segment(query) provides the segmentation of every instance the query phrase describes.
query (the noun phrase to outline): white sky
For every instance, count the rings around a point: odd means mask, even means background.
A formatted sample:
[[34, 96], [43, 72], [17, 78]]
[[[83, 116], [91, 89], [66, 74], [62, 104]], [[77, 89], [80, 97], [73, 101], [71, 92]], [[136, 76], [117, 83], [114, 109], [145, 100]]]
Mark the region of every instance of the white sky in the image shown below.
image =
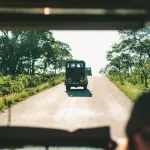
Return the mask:
[[92, 73], [96, 75], [99, 71], [101, 67], [102, 69], [107, 64], [106, 57], [106, 51], [111, 49], [111, 46], [115, 43], [119, 41], [119, 35], [118, 31], [60, 31], [56, 30], [58, 31], [52, 31], [53, 35], [55, 39], [66, 43], [70, 46], [72, 50], [71, 53], [72, 54], [74, 59], [77, 59], [84, 60], [88, 66], [92, 67]]

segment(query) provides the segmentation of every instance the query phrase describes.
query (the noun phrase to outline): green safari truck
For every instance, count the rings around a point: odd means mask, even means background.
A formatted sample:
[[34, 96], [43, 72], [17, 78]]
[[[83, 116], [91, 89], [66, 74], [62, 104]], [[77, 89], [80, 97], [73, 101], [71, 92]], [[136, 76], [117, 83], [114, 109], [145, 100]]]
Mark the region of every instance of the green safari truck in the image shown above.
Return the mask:
[[71, 61], [67, 61], [66, 64], [65, 79], [65, 81], [66, 91], [70, 90], [71, 87], [82, 87], [86, 90], [87, 89], [88, 81], [86, 70], [86, 66], [85, 62], [81, 60], [82, 61], [78, 60], [69, 60]]

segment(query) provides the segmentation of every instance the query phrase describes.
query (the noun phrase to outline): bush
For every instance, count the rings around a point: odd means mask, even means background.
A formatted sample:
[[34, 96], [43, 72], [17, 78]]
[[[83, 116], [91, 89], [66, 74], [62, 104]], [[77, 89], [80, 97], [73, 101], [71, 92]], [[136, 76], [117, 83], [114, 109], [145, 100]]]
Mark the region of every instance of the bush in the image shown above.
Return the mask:
[[55, 77], [54, 75], [43, 75], [45, 76], [39, 75], [33, 75], [35, 76], [25, 75], [12, 76], [8, 75], [10, 76], [1, 76], [0, 79], [0, 87], [1, 91], [0, 96], [0, 111], [9, 107], [9, 105], [10, 105], [14, 104], [23, 100], [29, 96], [33, 95], [43, 90], [59, 84], [64, 81], [64, 77], [63, 75], [59, 75]]
[[0, 102], [0, 110], [1, 112], [4, 107], [4, 103], [1, 97]]
[[[18, 93], [26, 89], [27, 88], [35, 87], [44, 83], [49, 82], [53, 82], [55, 79], [53, 75], [32, 75], [34, 76], [28, 75], [23, 75], [13, 76], [9, 75], [7, 76], [1, 76], [0, 79], [0, 87], [1, 91], [0, 92], [0, 96], [8, 95], [14, 93]], [[57, 85], [54, 83], [52, 83], [52, 85]]]

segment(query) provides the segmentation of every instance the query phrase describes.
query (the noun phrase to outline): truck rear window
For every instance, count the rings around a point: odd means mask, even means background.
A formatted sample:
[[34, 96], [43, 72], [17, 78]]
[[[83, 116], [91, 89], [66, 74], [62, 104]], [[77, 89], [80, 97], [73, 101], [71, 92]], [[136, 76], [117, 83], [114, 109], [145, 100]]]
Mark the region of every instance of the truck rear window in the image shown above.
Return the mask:
[[67, 63], [67, 68], [83, 68], [84, 66], [84, 64], [82, 63]]

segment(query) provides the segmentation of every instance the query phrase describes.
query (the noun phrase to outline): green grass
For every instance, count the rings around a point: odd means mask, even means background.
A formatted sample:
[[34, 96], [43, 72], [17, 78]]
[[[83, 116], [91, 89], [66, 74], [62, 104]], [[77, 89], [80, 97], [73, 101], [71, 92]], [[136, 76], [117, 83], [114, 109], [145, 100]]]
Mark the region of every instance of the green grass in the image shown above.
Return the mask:
[[131, 83], [127, 82], [126, 81], [124, 85], [119, 84], [121, 83], [117, 81], [113, 81], [113, 82], [120, 90], [124, 92], [127, 97], [133, 102], [136, 101], [137, 97], [139, 97], [142, 93], [144, 90], [143, 88], [138, 85], [132, 85]]
[[148, 80], [148, 87], [146, 88], [145, 89], [144, 84], [139, 84], [141, 83], [135, 84], [133, 84], [126, 80], [123, 81], [123, 86], [118, 79], [114, 76], [111, 76], [109, 75], [107, 76], [109, 80], [115, 84], [122, 92], [124, 92], [125, 95], [133, 102], [135, 102], [140, 95], [144, 92], [150, 92], [150, 80]]
[[0, 98], [0, 111], [4, 111], [3, 110], [8, 108], [11, 105], [13, 105], [19, 102], [24, 100], [30, 96], [34, 95], [44, 90], [52, 87], [59, 84], [64, 80], [63, 76], [59, 76], [61, 77], [52, 78], [54, 79], [52, 80], [48, 83], [44, 83], [35, 87], [31, 88], [28, 88], [23, 91], [19, 93], [16, 93], [9, 95], [1, 97]]

